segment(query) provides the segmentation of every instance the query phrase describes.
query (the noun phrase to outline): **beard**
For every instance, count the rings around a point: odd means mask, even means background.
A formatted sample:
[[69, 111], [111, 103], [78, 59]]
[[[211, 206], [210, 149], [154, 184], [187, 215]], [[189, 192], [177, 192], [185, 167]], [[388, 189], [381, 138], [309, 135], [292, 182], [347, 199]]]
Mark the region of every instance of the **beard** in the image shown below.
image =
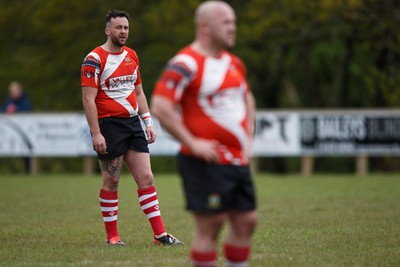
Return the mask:
[[111, 36], [111, 38], [112, 44], [118, 47], [122, 47], [126, 44], [125, 43], [121, 43], [118, 38], [119, 37], [113, 36]]

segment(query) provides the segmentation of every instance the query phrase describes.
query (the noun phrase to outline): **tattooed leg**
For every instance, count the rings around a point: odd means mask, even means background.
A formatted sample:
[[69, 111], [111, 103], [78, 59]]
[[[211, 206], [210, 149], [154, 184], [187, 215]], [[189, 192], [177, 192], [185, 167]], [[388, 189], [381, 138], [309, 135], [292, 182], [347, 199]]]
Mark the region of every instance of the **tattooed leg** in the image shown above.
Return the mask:
[[120, 174], [122, 166], [123, 158], [123, 156], [113, 159], [105, 159], [99, 160], [100, 166], [101, 171], [103, 175], [103, 189], [111, 191], [117, 191], [118, 189]]

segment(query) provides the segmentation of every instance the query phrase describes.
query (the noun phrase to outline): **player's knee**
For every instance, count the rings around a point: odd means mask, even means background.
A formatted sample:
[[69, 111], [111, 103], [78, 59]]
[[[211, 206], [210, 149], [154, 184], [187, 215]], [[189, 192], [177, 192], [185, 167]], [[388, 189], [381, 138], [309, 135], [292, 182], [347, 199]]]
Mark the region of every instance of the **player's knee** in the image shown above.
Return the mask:
[[108, 191], [116, 191], [118, 190], [119, 182], [119, 177], [108, 177], [103, 179], [103, 186], [102, 188]]
[[112, 177], [110, 180], [109, 186], [111, 186], [109, 187], [115, 190], [118, 189], [119, 181], [119, 177]]
[[147, 187], [155, 185], [154, 184], [154, 178], [152, 174], [153, 173], [149, 173], [145, 174], [138, 178], [139, 183], [142, 184], [142, 185]]
[[244, 224], [246, 225], [247, 231], [251, 232], [255, 229], [257, 222], [257, 214], [256, 212], [252, 212], [247, 214], [246, 214], [243, 219]]
[[236, 236], [248, 237], [252, 234], [256, 226], [257, 222], [257, 216], [256, 212], [245, 212], [247, 213], [237, 214], [236, 215], [231, 222], [232, 224], [232, 230]]

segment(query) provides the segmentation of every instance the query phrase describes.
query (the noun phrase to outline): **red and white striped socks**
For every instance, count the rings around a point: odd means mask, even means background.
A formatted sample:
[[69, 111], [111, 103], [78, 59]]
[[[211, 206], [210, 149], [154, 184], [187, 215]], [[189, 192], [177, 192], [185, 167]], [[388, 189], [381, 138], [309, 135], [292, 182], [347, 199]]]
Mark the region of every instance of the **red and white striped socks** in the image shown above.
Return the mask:
[[[151, 185], [151, 187], [137, 190], [138, 193], [139, 203], [144, 213], [147, 217], [150, 223], [153, 230], [155, 236], [158, 236], [162, 234], [166, 233], [162, 219], [155, 187]], [[100, 189], [100, 206], [104, 223], [107, 236], [107, 241], [115, 237], [119, 237], [117, 225], [118, 209], [118, 192], [113, 192]]]
[[100, 192], [100, 206], [105, 227], [107, 236], [107, 240], [111, 240], [111, 238], [117, 237], [119, 236], [117, 227], [118, 207], [118, 192], [114, 192], [108, 191], [101, 189]]
[[147, 217], [150, 223], [153, 230], [155, 236], [166, 233], [162, 219], [159, 204], [155, 186], [150, 186], [152, 187], [137, 190], [140, 205], [142, 210]]

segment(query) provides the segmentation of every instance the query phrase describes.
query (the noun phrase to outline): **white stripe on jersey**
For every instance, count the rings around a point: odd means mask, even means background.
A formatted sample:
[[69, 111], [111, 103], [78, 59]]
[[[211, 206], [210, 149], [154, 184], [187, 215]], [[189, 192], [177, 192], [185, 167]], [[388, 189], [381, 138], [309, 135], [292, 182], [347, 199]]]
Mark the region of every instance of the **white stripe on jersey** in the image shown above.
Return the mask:
[[[90, 56], [94, 57], [94, 58], [100, 62], [101, 60], [100, 61], [100, 57], [97, 53], [93, 52], [90, 52], [87, 57]], [[99, 80], [98, 82], [98, 77], [100, 73], [100, 69], [98, 69], [96, 68], [94, 77], [95, 79], [95, 84], [98, 84]]]
[[125, 50], [120, 54], [115, 55], [111, 54], [108, 54], [107, 57], [103, 72], [101, 78], [101, 83], [104, 86], [106, 79], [110, 77], [115, 71], [123, 61], [126, 56], [129, 53]]
[[[241, 123], [246, 114], [246, 109], [244, 97], [246, 90], [245, 84], [243, 84], [239, 87], [231, 88], [225, 88], [223, 91], [217, 92], [224, 81], [227, 74], [232, 65], [230, 56], [226, 54], [219, 59], [217, 58], [207, 57], [204, 64], [203, 76], [201, 82], [200, 88], [199, 105], [203, 108], [204, 112], [218, 124], [236, 136], [244, 151], [247, 149], [248, 143], [248, 139], [247, 134]], [[210, 106], [209, 96], [212, 95], [213, 104]], [[240, 164], [240, 159], [238, 163], [233, 159], [233, 163]]]
[[[124, 61], [126, 56], [128, 53], [125, 49], [121, 54], [115, 55], [110, 53], [107, 57], [105, 67], [100, 79], [100, 83], [103, 91], [112, 99], [120, 104], [128, 110], [131, 117], [137, 115], [138, 109], [138, 105], [135, 109], [126, 99], [132, 92], [135, 88], [135, 84], [137, 77], [137, 67], [133, 74], [134, 78], [130, 84], [124, 84], [116, 89], [111, 87], [113, 81], [109, 81], [110, 88], [107, 88], [105, 81], [110, 78], [110, 77]], [[112, 79], [119, 79], [117, 77]], [[119, 78], [124, 78], [123, 76]]]
[[196, 60], [192, 57], [188, 55], [182, 54], [180, 54], [171, 59], [171, 64], [175, 63], [176, 62], [182, 62], [191, 70], [192, 74], [192, 76], [188, 78], [182, 79], [176, 87], [175, 96], [175, 100], [179, 101], [181, 97], [186, 86], [191, 80], [194, 75], [197, 71], [198, 70], [198, 66]]

